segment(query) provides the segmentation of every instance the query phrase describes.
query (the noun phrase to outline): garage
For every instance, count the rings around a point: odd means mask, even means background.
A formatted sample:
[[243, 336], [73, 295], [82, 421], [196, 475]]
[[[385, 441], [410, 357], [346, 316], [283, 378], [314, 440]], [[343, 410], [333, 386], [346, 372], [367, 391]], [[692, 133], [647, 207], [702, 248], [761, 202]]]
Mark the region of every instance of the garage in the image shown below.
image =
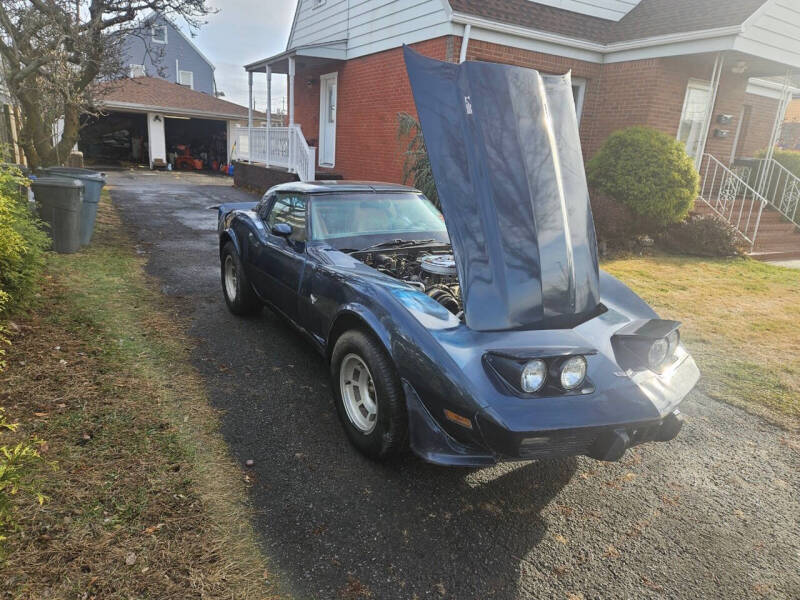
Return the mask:
[[147, 134], [147, 119], [146, 114], [136, 113], [112, 112], [104, 115], [94, 116], [85, 116], [78, 143], [78, 149], [83, 153], [86, 164], [140, 164], [149, 165], [149, 158]]
[[[85, 116], [78, 145], [86, 163], [129, 166], [141, 165], [159, 169], [192, 170], [218, 170], [229, 162], [233, 142], [231, 134], [231, 127], [247, 126], [248, 112], [247, 108], [159, 78], [139, 77], [107, 84], [100, 89], [97, 98], [99, 113]], [[255, 112], [253, 126], [264, 126], [265, 114]]]

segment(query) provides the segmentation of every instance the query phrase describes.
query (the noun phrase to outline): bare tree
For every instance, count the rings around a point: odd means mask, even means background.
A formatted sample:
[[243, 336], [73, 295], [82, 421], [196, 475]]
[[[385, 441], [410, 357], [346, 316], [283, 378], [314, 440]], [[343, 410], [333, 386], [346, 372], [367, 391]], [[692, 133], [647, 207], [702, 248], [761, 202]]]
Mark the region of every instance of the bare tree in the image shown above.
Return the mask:
[[[92, 92], [97, 82], [117, 80], [127, 75], [123, 59], [123, 42], [126, 35], [141, 31], [145, 21], [153, 12], [184, 19], [191, 29], [199, 27], [201, 18], [209, 12], [205, 0], [0, 0], [0, 65], [8, 90], [18, 103], [22, 113], [19, 142], [31, 166], [52, 165], [65, 158], [78, 139], [82, 115], [94, 107]], [[63, 128], [59, 139], [54, 139], [55, 124], [63, 118]]]

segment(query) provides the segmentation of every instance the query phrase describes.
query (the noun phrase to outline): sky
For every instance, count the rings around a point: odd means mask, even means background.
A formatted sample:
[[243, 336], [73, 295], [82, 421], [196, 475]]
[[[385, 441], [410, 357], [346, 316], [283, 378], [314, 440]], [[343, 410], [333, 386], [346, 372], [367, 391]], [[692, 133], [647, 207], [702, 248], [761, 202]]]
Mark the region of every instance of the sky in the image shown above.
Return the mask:
[[[242, 65], [283, 52], [286, 47], [296, 4], [295, 0], [208, 0], [208, 6], [217, 12], [206, 16], [207, 23], [193, 33], [191, 39], [216, 67], [215, 74], [217, 88], [225, 93], [224, 99], [246, 106], [248, 98], [247, 74]], [[286, 75], [272, 75], [272, 100], [273, 110], [286, 106]], [[254, 76], [254, 95], [256, 110], [263, 111], [266, 107], [266, 76], [257, 72]], [[176, 22], [187, 34], [188, 30], [185, 23]]]

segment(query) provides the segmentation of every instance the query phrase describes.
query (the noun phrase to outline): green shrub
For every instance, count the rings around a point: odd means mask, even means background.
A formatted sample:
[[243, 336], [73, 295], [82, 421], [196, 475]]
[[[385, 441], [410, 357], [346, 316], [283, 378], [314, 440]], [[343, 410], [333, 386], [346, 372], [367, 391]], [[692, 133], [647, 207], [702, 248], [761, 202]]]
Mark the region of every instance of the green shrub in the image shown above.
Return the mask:
[[587, 176], [589, 184], [593, 189], [624, 205], [642, 219], [642, 225], [653, 231], [658, 230], [669, 224], [682, 221], [687, 215], [698, 195], [699, 177], [690, 158], [686, 153], [681, 143], [672, 137], [650, 128], [636, 126], [618, 131], [612, 134], [587, 165]]
[[421, 126], [417, 119], [408, 113], [398, 113], [398, 138], [407, 142], [404, 153], [403, 176], [403, 183], [413, 185], [438, 207], [440, 206], [436, 187], [429, 158], [423, 137]]
[[[5, 539], [4, 533], [14, 528], [15, 524], [11, 497], [21, 492], [34, 496], [41, 505], [47, 499], [37, 488], [35, 481], [30, 481], [29, 474], [31, 467], [36, 463], [44, 461], [36, 446], [42, 442], [34, 439], [32, 443], [21, 441], [12, 445], [0, 445], [0, 543]], [[5, 416], [3, 408], [0, 407], [0, 438], [4, 432], [15, 432], [18, 424], [8, 422]]]
[[44, 263], [44, 251], [49, 244], [49, 240], [40, 223], [29, 210], [26, 194], [20, 194], [20, 186], [27, 186], [27, 181], [16, 168], [0, 166], [0, 321], [5, 312], [21, 305], [31, 294], [37, 277]]
[[[790, 150], [781, 150], [775, 149], [773, 155], [774, 159], [797, 177], [800, 177], [800, 151]], [[757, 158], [764, 158], [766, 155], [766, 150], [762, 150], [757, 153]]]
[[667, 249], [677, 253], [708, 257], [726, 257], [741, 254], [746, 250], [744, 241], [728, 223], [718, 217], [709, 215], [694, 215], [684, 221], [669, 226], [661, 237], [662, 244]]

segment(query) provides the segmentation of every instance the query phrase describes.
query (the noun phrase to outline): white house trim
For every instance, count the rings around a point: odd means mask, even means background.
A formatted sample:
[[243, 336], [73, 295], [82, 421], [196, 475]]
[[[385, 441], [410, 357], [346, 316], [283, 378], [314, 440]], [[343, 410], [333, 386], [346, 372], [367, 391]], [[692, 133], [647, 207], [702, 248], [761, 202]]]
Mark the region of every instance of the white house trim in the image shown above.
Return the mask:
[[136, 103], [116, 101], [105, 101], [101, 103], [102, 110], [115, 110], [125, 112], [149, 112], [165, 114], [168, 117], [172, 115], [194, 117], [215, 120], [246, 120], [247, 117], [240, 114], [222, 113], [209, 112], [204, 110], [198, 110], [147, 105]]
[[[557, 52], [570, 58], [598, 63], [610, 63], [678, 55], [719, 51], [734, 48], [736, 37], [744, 31], [741, 25], [657, 36], [635, 40], [605, 44], [495, 21], [454, 11], [452, 18], [453, 22], [463, 25], [471, 25], [471, 38], [553, 54]], [[516, 43], [512, 38], [528, 40], [527, 44]], [[483, 32], [489, 32], [505, 35], [495, 36]]]
[[[781, 82], [757, 78], [751, 78], [748, 82], [746, 93], [765, 97], [776, 100], [781, 100], [784, 88], [784, 84]], [[789, 89], [793, 96], [800, 95], [800, 88], [794, 87], [790, 87]]]

